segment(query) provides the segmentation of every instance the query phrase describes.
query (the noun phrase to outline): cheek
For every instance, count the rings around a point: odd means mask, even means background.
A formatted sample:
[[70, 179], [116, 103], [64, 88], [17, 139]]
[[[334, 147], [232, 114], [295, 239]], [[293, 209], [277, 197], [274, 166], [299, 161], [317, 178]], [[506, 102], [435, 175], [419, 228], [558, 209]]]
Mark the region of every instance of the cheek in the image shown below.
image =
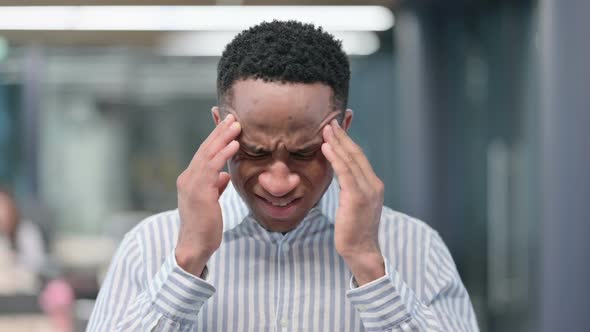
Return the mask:
[[229, 171], [232, 178], [232, 182], [237, 183], [243, 183], [247, 182], [251, 180], [253, 176], [260, 172], [261, 167], [252, 161], [236, 155], [228, 163], [229, 167]]
[[302, 163], [297, 167], [298, 173], [302, 176], [306, 178], [314, 185], [316, 185], [324, 182], [324, 180], [332, 178], [332, 169], [329, 163], [326, 158], [322, 156], [308, 162]]
[[[319, 184], [323, 184], [326, 182], [330, 182], [333, 176], [333, 172], [329, 162], [322, 154], [312, 160], [304, 161], [291, 160], [289, 164], [290, 171], [297, 173], [309, 183], [314, 186]], [[235, 184], [245, 185], [254, 183], [257, 178], [257, 175], [264, 171], [266, 163], [262, 161], [253, 161], [236, 154], [229, 162], [229, 170], [232, 177], [232, 182]]]

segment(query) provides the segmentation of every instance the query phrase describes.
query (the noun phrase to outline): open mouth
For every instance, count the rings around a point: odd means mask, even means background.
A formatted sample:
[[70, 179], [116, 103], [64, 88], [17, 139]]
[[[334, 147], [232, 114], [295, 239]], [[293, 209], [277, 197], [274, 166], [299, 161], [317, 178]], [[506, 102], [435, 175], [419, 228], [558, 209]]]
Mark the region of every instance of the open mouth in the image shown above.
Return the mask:
[[274, 205], [272, 206], [285, 207], [295, 201], [295, 199], [287, 201], [277, 201], [277, 202], [264, 199], [268, 202], [267, 203]]
[[259, 204], [266, 213], [271, 216], [276, 218], [287, 217], [293, 213], [297, 207], [298, 203], [301, 201], [301, 197], [287, 200], [269, 200], [263, 197], [256, 195], [260, 204]]

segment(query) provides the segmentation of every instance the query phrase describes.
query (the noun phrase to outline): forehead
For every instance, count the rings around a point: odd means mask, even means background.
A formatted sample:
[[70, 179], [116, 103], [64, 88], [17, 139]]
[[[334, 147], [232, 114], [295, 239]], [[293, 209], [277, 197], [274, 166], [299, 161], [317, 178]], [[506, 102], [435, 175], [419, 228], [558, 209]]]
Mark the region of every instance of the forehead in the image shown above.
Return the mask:
[[330, 87], [321, 83], [306, 84], [300, 83], [265, 82], [261, 80], [248, 79], [236, 82], [232, 88], [230, 110], [236, 117], [242, 126], [242, 139], [252, 143], [268, 143], [268, 141], [282, 141], [286, 144], [302, 144], [315, 138], [327, 121], [336, 111], [333, 104], [333, 93]]

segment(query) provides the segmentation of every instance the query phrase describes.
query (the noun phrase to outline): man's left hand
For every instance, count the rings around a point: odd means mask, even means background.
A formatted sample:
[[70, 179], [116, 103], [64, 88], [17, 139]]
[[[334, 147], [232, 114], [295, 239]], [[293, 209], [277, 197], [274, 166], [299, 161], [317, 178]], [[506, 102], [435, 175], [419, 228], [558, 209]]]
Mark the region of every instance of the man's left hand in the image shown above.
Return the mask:
[[378, 236], [379, 225], [383, 203], [384, 184], [376, 175], [361, 148], [355, 144], [336, 120], [332, 120], [330, 124], [325, 126], [323, 130], [324, 142], [322, 146], [322, 152], [331, 164], [336, 174], [341, 188], [338, 208], [336, 213], [335, 228], [335, 248], [345, 261], [360, 286], [385, 275], [383, 258], [379, 247]]

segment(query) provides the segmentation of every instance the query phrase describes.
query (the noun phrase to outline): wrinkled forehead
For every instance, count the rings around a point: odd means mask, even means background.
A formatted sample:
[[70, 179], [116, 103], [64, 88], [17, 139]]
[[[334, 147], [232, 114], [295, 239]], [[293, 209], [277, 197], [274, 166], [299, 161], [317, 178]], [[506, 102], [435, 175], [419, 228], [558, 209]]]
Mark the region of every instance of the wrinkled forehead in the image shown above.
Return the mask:
[[279, 114], [258, 114], [255, 116], [251, 113], [244, 117], [243, 113], [237, 112], [236, 118], [242, 126], [242, 131], [239, 138], [241, 142], [251, 146], [267, 147], [281, 143], [285, 144], [287, 148], [294, 149], [323, 141], [321, 133], [324, 126], [330, 122], [333, 118], [337, 117], [340, 111], [330, 111], [329, 109], [322, 112], [315, 113], [316, 116], [301, 116], [301, 112], [289, 115]]
[[312, 138], [318, 134], [334, 112], [333, 95], [332, 90], [329, 86], [319, 83], [304, 84], [298, 83], [267, 82], [260, 80], [249, 79], [236, 82], [232, 88], [232, 102], [228, 105], [228, 111], [233, 114], [242, 126], [242, 138], [254, 141], [269, 141], [284, 140], [292, 144], [301, 143]]

